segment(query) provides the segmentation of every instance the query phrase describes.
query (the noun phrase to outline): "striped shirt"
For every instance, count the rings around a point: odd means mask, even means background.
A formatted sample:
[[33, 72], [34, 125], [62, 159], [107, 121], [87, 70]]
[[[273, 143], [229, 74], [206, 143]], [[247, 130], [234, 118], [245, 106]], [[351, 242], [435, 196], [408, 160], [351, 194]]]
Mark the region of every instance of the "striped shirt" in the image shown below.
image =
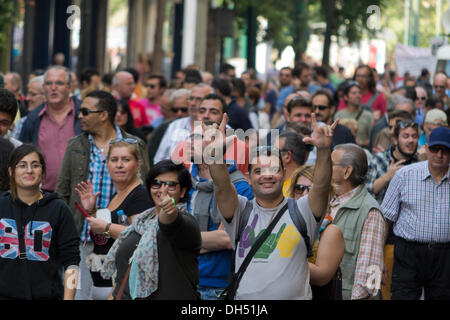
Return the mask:
[[[351, 299], [353, 300], [376, 296], [379, 290], [383, 266], [383, 257], [384, 241], [385, 223], [381, 212], [376, 209], [371, 209], [362, 229], [360, 244], [357, 261]], [[335, 196], [330, 205], [331, 217], [334, 219], [338, 210], [357, 192], [357, 187], [346, 194], [339, 196]], [[378, 283], [373, 284], [372, 279], [378, 281]]]
[[383, 202], [381, 208], [386, 219], [394, 222], [394, 234], [397, 236], [406, 240], [424, 243], [437, 243], [450, 242], [450, 169], [446, 174], [437, 184], [429, 171], [428, 161], [424, 161], [407, 166], [398, 170], [391, 181]]
[[[97, 208], [107, 208], [111, 199], [116, 192], [114, 184], [108, 171], [107, 162], [106, 158], [103, 158], [102, 151], [95, 145], [94, 138], [90, 133], [88, 139], [90, 146], [90, 153], [89, 174], [88, 179], [92, 182], [94, 193], [101, 192], [97, 198]], [[90, 240], [89, 231], [90, 233], [90, 225], [85, 219], [81, 234], [81, 241]], [[118, 139], [123, 138], [122, 134], [119, 128], [116, 125], [116, 134]]]

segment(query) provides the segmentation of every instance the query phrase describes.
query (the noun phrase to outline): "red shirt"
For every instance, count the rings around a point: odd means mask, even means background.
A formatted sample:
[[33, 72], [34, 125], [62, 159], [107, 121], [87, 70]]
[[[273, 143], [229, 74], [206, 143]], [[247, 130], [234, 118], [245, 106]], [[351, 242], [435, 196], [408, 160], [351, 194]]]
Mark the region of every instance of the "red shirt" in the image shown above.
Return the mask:
[[[387, 109], [386, 100], [383, 94], [381, 93], [380, 92], [377, 98], [374, 102], [372, 106], [372, 110], [374, 111], [379, 110], [381, 113], [381, 117], [385, 114]], [[361, 103], [366, 104], [364, 103], [368, 103], [371, 98], [374, 94], [373, 92], [368, 92], [364, 94], [363, 94], [361, 98]], [[338, 107], [338, 111], [339, 111], [346, 108], [347, 104], [345, 103], [344, 99], [341, 99], [341, 100]]]
[[57, 123], [53, 116], [49, 113], [46, 105], [39, 114], [41, 120], [38, 137], [38, 145], [44, 155], [46, 163], [46, 176], [42, 186], [43, 189], [52, 191], [55, 190], [57, 180], [59, 171], [67, 145], [69, 140], [75, 136], [74, 122], [75, 118], [75, 108], [73, 102], [71, 102], [71, 109], [62, 122], [61, 125]]

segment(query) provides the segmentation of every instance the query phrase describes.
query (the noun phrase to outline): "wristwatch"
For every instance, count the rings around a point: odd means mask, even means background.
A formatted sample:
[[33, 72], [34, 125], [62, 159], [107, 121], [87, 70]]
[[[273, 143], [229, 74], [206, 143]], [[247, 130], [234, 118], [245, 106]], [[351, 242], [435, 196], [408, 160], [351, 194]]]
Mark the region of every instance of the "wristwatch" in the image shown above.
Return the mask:
[[108, 239], [111, 238], [110, 229], [109, 231], [111, 224], [112, 223], [108, 223], [105, 228], [105, 231], [103, 232], [103, 236]]

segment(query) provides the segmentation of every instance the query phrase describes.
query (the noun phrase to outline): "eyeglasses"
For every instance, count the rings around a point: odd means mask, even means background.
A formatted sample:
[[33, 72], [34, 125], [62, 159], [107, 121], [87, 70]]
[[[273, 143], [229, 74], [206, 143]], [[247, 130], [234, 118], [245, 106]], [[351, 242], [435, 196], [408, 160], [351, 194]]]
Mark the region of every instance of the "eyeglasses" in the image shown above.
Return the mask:
[[165, 181], [157, 179], [156, 179], [151, 182], [151, 189], [152, 189], [156, 190], [161, 188], [163, 186], [161, 185], [166, 185], [170, 191], [175, 191], [177, 186], [179, 183], [180, 182], [169, 181]]
[[29, 164], [25, 162], [22, 162], [18, 164], [17, 163], [16, 168], [20, 170], [25, 170], [29, 168], [31, 168], [33, 170], [37, 170], [42, 169], [42, 164], [35, 162]]
[[416, 97], [416, 101], [417, 100], [425, 101], [426, 99], [426, 97], [422, 96], [424, 97]]
[[104, 110], [90, 110], [86, 108], [80, 108], [80, 112], [83, 116], [87, 116], [92, 113], [100, 113], [106, 111]]
[[432, 146], [428, 148], [430, 152], [435, 154], [439, 152], [440, 151], [442, 151], [443, 154], [450, 153], [450, 149], [444, 146], [436, 145], [434, 146]]
[[306, 189], [309, 192], [311, 188], [311, 186], [309, 186], [301, 184], [295, 184], [294, 187], [294, 192], [299, 194], [303, 194], [305, 191]]
[[181, 113], [186, 113], [188, 112], [188, 108], [186, 107], [183, 107], [179, 108], [171, 108], [171, 111], [174, 113], [183, 112]]
[[67, 83], [68, 82], [58, 81], [53, 82], [51, 81], [47, 81], [43, 84], [46, 86], [50, 86], [49, 87], [53, 86], [53, 84], [54, 84], [59, 87], [62, 86], [66, 85]]
[[441, 85], [434, 85], [435, 88], [440, 89], [445, 89], [445, 86]]
[[137, 144], [138, 142], [138, 140], [133, 138], [118, 138], [113, 140], [112, 139], [109, 143], [110, 145], [113, 144], [118, 143], [122, 141], [123, 141], [130, 144]]
[[321, 111], [323, 111], [329, 108], [329, 106], [321, 105], [313, 105], [313, 110], [316, 110], [317, 108]]

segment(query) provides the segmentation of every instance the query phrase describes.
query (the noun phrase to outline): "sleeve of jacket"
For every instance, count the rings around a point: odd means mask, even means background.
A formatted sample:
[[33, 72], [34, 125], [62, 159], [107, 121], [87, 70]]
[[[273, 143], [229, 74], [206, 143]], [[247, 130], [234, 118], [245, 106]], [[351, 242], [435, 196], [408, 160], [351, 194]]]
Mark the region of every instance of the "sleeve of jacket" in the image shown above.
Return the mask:
[[140, 138], [139, 140], [139, 151], [141, 159], [141, 167], [140, 171], [142, 180], [145, 182], [146, 177], [150, 169], [149, 159], [146, 144]]
[[24, 143], [31, 143], [33, 142], [31, 134], [32, 130], [32, 122], [30, 118], [28, 116], [27, 118], [23, 124], [18, 140]]
[[58, 259], [64, 268], [65, 269], [70, 266], [74, 265], [78, 266], [80, 262], [80, 258], [79, 243], [80, 239], [77, 230], [73, 216], [72, 216], [70, 208], [64, 203], [59, 200], [59, 216], [58, 225], [55, 227], [57, 248], [58, 255]]
[[69, 142], [64, 155], [60, 170], [58, 176], [55, 190], [62, 199], [68, 204], [69, 204], [71, 193], [72, 192], [71, 187], [71, 167], [72, 163], [71, 158], [71, 152], [72, 146], [71, 148], [72, 143]]

